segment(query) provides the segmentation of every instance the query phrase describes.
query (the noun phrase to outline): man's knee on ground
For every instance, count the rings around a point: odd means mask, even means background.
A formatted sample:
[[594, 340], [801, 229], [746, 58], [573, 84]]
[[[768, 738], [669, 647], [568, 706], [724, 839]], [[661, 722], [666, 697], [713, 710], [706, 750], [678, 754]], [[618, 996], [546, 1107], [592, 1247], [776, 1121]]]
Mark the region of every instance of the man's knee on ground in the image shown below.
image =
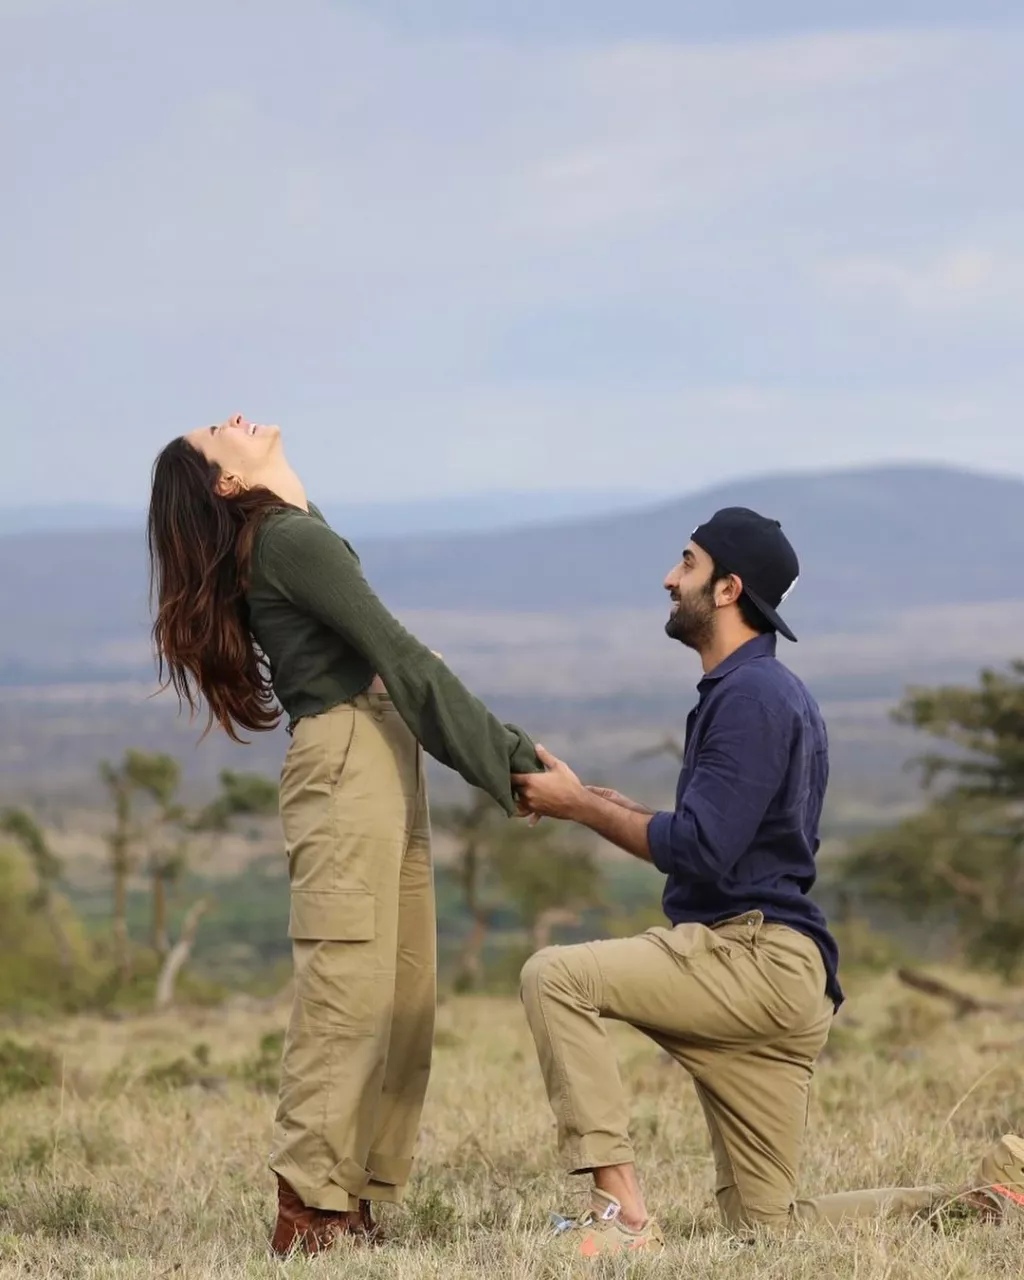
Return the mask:
[[787, 1204], [757, 1206], [744, 1204], [735, 1187], [716, 1191], [719, 1215], [723, 1225], [728, 1231], [740, 1236], [747, 1237], [763, 1233], [776, 1233], [788, 1230], [793, 1224], [792, 1206]]

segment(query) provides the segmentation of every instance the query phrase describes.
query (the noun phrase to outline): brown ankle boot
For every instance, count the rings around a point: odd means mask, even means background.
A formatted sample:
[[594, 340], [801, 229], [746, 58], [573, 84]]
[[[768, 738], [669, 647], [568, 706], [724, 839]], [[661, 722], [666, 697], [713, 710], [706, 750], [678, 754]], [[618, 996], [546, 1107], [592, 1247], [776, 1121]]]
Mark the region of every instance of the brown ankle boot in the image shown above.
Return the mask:
[[278, 1214], [271, 1242], [271, 1250], [281, 1257], [298, 1250], [310, 1255], [330, 1249], [340, 1235], [351, 1234], [362, 1235], [361, 1214], [307, 1207], [290, 1185], [278, 1174]]
[[384, 1234], [381, 1225], [373, 1219], [371, 1202], [360, 1198], [357, 1222], [353, 1229], [365, 1238], [367, 1244], [376, 1245], [384, 1243]]

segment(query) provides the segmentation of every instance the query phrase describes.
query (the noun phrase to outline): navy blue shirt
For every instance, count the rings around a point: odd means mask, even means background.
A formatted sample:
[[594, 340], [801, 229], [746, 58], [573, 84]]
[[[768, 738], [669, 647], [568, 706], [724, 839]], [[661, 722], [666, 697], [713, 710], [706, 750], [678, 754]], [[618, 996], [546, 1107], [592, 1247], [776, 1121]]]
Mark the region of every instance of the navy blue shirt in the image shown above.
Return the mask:
[[648, 839], [653, 862], [667, 877], [662, 908], [671, 923], [697, 922], [709, 925], [756, 909], [769, 921], [784, 924], [813, 938], [822, 953], [827, 977], [826, 989], [837, 1009], [844, 999], [838, 980], [838, 949], [820, 909], [807, 895], [815, 881], [820, 822], [829, 773], [827, 732], [820, 710], [804, 684], [776, 658], [776, 636], [772, 634], [753, 638], [705, 676], [698, 685], [699, 701], [687, 719], [684, 762], [677, 789], [675, 812], [656, 813], [649, 824]]

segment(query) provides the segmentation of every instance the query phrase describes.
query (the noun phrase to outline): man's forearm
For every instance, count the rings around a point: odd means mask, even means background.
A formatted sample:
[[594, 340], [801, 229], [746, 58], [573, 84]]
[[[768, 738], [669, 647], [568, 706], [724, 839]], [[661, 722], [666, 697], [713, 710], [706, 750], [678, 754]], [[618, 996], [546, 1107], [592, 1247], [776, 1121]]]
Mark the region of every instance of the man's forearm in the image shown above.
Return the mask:
[[649, 846], [647, 830], [653, 815], [623, 807], [615, 802], [586, 791], [569, 816], [571, 820], [587, 827], [625, 851], [646, 862], [652, 862]]

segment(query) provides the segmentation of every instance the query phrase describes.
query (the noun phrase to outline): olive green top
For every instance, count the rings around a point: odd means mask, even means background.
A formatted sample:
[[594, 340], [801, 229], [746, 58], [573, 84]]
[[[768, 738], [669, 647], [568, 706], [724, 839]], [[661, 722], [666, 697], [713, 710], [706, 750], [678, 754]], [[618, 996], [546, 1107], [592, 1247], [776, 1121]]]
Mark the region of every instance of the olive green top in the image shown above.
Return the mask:
[[311, 505], [308, 513], [292, 506], [264, 517], [254, 545], [247, 598], [252, 634], [268, 661], [275, 695], [292, 723], [353, 699], [368, 688], [379, 673], [400, 716], [427, 752], [492, 797], [511, 815], [515, 810], [510, 773], [542, 771], [531, 739], [514, 725], [503, 725], [428, 648], [411, 635], [386, 609], [367, 582], [353, 547], [329, 527], [319, 510]]

